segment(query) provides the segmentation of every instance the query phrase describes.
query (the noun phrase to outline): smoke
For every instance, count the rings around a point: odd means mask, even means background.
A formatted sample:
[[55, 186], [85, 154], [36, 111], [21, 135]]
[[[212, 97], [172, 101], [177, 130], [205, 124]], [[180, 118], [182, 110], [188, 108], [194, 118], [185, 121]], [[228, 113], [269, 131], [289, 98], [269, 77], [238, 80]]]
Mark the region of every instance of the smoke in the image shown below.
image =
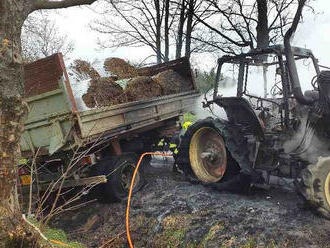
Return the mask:
[[312, 164], [317, 163], [319, 156], [328, 156], [329, 150], [329, 145], [321, 138], [316, 135], [313, 125], [308, 121], [308, 116], [306, 113], [301, 119], [301, 123], [296, 133], [285, 142], [283, 146], [285, 152], [289, 154], [300, 158], [305, 161], [307, 161]]
[[[206, 94], [202, 94], [196, 101], [193, 107], [193, 112], [197, 117], [199, 119], [204, 119], [208, 117], [214, 117], [223, 119], [227, 120], [226, 111], [225, 113], [224, 109], [215, 104], [213, 104], [208, 108], [203, 108], [202, 103], [207, 101], [206, 100], [211, 100], [213, 99], [213, 95], [214, 89], [209, 90]], [[224, 96], [235, 96], [236, 94], [236, 85], [231, 78], [227, 77], [223, 78], [225, 79], [219, 81], [218, 94]], [[228, 86], [225, 88], [220, 85], [224, 85]]]
[[78, 81], [72, 80], [71, 82], [71, 86], [74, 97], [77, 107], [78, 111], [83, 111], [90, 110], [90, 108], [88, 108], [82, 98], [83, 95], [86, 94], [90, 84], [90, 80], [88, 79], [89, 80]]

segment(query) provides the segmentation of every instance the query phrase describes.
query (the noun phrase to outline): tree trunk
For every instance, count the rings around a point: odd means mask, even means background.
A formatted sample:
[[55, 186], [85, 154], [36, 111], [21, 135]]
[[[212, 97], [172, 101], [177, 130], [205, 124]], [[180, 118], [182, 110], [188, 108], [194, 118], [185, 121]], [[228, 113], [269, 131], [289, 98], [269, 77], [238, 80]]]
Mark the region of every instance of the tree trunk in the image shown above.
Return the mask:
[[155, 7], [156, 11], [156, 48], [157, 64], [161, 63], [162, 62], [161, 43], [161, 17], [160, 8], [160, 4], [159, 0], [154, 0]]
[[164, 60], [165, 62], [169, 61], [169, 14], [170, 16], [169, 10], [170, 0], [165, 0], [165, 28], [164, 33], [165, 45], [165, 49]]
[[23, 126], [22, 122], [25, 111], [23, 105], [22, 97], [24, 93], [23, 80], [23, 72], [21, 52], [21, 43], [20, 38], [21, 30], [24, 20], [27, 16], [27, 13], [24, 13], [26, 1], [15, 1], [14, 5], [11, 0], [1, 0], [0, 5], [0, 203], [8, 205], [14, 210], [19, 210], [16, 194], [17, 166], [20, 155], [20, 140], [23, 130]]
[[186, 35], [186, 41], [185, 52], [185, 56], [189, 58], [191, 53], [191, 36], [192, 32], [193, 14], [194, 10], [195, 0], [191, 0], [189, 1], [188, 10], [187, 22]]
[[267, 4], [267, 0], [257, 0], [258, 18], [258, 24], [256, 28], [257, 32], [257, 48], [259, 49], [261, 49], [265, 48], [269, 46], [269, 39], [268, 20], [268, 15], [267, 17], [268, 11]]
[[182, 48], [183, 44], [183, 31], [185, 20], [185, 0], [182, 0], [180, 10], [180, 17], [179, 21], [177, 37], [176, 48], [176, 57], [177, 59], [181, 57]]

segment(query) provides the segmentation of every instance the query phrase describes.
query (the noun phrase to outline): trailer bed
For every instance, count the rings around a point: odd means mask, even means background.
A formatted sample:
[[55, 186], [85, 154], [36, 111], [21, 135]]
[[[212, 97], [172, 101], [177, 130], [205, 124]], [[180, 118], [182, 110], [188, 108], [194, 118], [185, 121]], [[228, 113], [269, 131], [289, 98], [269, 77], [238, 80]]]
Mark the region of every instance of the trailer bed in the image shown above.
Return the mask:
[[53, 154], [61, 150], [70, 149], [75, 146], [92, 142], [96, 140], [106, 140], [110, 138], [121, 136], [131, 132], [138, 132], [159, 125], [165, 121], [177, 118], [191, 109], [197, 99], [200, 95], [196, 88], [190, 68], [189, 61], [185, 58], [143, 69], [145, 75], [153, 75], [168, 69], [172, 69], [176, 71], [191, 82], [191, 90], [177, 94], [168, 95], [145, 100], [132, 102], [106, 107], [97, 108], [84, 111], [78, 111], [61, 54], [56, 54], [52, 56], [35, 62], [25, 67], [25, 73], [26, 80], [25, 89], [28, 92], [26, 100], [30, 109], [27, 120], [25, 122], [25, 131], [21, 140], [21, 151], [24, 156], [31, 156], [37, 151], [41, 154]]

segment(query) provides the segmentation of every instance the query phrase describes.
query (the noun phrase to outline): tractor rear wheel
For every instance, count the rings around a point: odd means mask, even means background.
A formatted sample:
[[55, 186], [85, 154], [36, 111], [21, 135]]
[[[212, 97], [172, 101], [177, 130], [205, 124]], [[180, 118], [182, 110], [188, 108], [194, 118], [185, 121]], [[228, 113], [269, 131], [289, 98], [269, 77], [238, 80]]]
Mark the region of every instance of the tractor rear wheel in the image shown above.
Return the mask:
[[316, 165], [309, 165], [306, 169], [302, 171], [301, 175], [302, 183], [299, 188], [300, 191], [309, 204], [313, 206], [317, 211], [318, 213], [327, 218], [330, 219], [330, 157], [323, 158], [321, 157]]
[[205, 183], [211, 183], [219, 181], [223, 176], [226, 170], [227, 164], [227, 160], [226, 149], [224, 141], [222, 137], [217, 130], [211, 127], [202, 127], [193, 134], [190, 142], [189, 151], [189, 157], [192, 169], [197, 178], [201, 181]]
[[198, 180], [204, 183], [212, 183], [220, 181], [222, 182], [239, 173], [240, 168], [226, 148], [224, 139], [221, 134], [221, 130], [217, 127], [216, 122], [213, 118], [205, 118], [207, 119], [200, 120], [196, 122], [187, 129], [181, 140], [177, 157], [176, 162], [178, 166], [188, 177], [192, 181]]

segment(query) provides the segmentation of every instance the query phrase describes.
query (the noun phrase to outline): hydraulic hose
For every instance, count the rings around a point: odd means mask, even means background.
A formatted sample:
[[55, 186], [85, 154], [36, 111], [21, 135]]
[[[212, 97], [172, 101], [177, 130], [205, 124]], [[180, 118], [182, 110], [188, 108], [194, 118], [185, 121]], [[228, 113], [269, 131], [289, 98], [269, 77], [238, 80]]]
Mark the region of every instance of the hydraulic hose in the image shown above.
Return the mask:
[[133, 242], [132, 242], [130, 234], [130, 225], [129, 221], [130, 205], [132, 194], [134, 186], [135, 179], [140, 165], [143, 159], [146, 155], [157, 155], [165, 157], [169, 157], [173, 155], [171, 154], [164, 153], [158, 152], [146, 152], [141, 155], [135, 168], [131, 182], [128, 196], [126, 212], [126, 228], [127, 238], [129, 245], [130, 248], [134, 248]]

